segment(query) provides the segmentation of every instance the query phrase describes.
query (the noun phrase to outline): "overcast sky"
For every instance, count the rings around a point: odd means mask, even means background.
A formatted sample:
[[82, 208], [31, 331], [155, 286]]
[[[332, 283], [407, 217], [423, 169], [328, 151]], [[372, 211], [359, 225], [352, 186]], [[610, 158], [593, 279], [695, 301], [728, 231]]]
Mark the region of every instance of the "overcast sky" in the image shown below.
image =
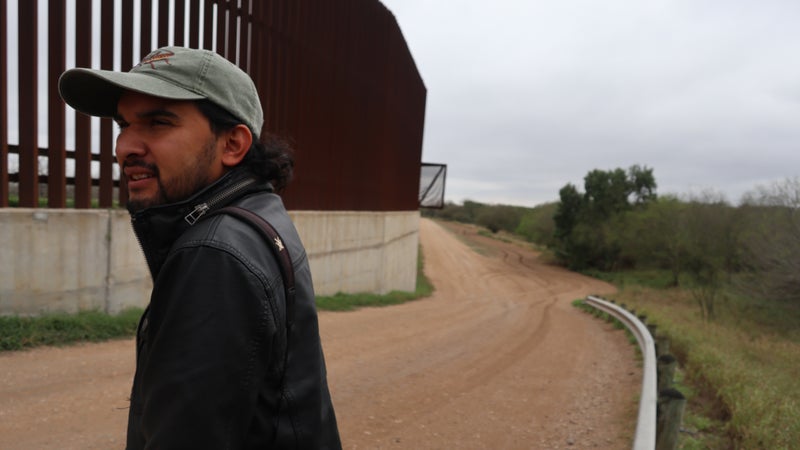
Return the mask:
[[688, 194], [714, 190], [735, 204], [746, 190], [798, 175], [800, 169], [800, 1], [794, 0], [452, 0], [382, 0], [398, 21], [428, 91], [422, 161], [448, 164], [446, 199], [454, 201], [470, 200], [531, 206], [558, 199], [558, 190], [569, 181], [583, 189], [583, 176], [592, 169], [610, 169], [638, 164], [653, 168], [660, 193]]

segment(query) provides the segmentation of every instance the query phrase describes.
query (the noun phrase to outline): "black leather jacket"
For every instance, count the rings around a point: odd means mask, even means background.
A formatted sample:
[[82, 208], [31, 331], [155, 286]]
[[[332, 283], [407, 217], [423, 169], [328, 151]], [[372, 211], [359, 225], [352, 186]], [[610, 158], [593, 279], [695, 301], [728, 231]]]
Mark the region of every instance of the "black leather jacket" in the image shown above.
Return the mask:
[[[151, 448], [231, 449], [246, 448], [341, 448], [335, 416], [327, 385], [325, 364], [320, 341], [312, 281], [306, 253], [280, 198], [265, 184], [257, 182], [249, 173], [239, 168], [184, 202], [141, 210], [131, 217], [154, 281], [150, 303], [141, 320], [137, 334], [137, 366], [132, 389], [127, 440], [128, 449]], [[279, 232], [292, 257], [296, 281], [294, 323], [287, 345], [285, 296], [278, 263], [262, 238], [245, 223], [229, 215], [216, 215], [189, 225], [205, 212], [228, 205], [239, 205], [267, 219]]]

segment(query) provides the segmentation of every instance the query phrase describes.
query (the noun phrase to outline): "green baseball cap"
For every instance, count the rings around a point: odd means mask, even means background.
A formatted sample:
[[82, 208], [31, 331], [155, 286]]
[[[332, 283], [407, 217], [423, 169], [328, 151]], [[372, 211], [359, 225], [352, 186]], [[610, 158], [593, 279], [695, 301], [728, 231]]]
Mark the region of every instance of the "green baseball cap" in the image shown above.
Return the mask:
[[63, 73], [59, 80], [59, 92], [64, 101], [75, 109], [88, 115], [103, 117], [114, 117], [117, 112], [117, 102], [124, 91], [133, 91], [157, 97], [178, 100], [195, 100], [206, 99], [227, 111], [248, 126], [257, 140], [263, 125], [263, 113], [257, 91], [251, 78], [237, 66], [215, 52], [181, 47], [163, 47], [153, 51], [127, 73], [83, 68], [70, 69]]

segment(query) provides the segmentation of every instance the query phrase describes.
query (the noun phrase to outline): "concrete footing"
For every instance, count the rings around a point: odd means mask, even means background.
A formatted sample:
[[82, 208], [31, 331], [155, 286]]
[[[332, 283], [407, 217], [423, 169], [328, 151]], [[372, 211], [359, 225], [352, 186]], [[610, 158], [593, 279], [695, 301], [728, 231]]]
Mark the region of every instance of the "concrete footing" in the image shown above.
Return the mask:
[[[147, 304], [152, 284], [142, 253], [131, 229], [128, 213], [123, 210], [84, 210], [8, 208], [0, 210], [0, 315], [36, 315], [49, 312], [74, 312], [91, 309], [115, 313], [132, 306], [143, 307]], [[305, 244], [309, 258], [317, 295], [362, 292], [386, 293], [394, 290], [414, 291], [416, 282], [416, 263], [419, 239], [419, 211], [385, 212], [335, 212], [291, 211], [291, 215]]]

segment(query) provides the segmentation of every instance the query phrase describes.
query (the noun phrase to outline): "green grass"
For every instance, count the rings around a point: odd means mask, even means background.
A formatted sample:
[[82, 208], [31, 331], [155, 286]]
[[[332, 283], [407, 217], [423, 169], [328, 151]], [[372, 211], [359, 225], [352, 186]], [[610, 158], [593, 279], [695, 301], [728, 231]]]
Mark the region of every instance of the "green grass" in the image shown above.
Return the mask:
[[[134, 336], [143, 309], [132, 308], [117, 315], [110, 315], [96, 311], [86, 311], [75, 314], [52, 314], [36, 317], [28, 317], [0, 316], [0, 352], [18, 350], [45, 345], [62, 345], [79, 342], [92, 342]], [[339, 294], [328, 297], [317, 296], [317, 307], [321, 310], [346, 311], [364, 307], [384, 306], [398, 304], [428, 296], [435, 290], [424, 273], [424, 259], [420, 247], [417, 264], [417, 286], [415, 292], [405, 292], [395, 291], [386, 295], [368, 294]]]
[[613, 316], [590, 305], [583, 299], [577, 299], [572, 302], [572, 306], [573, 306], [600, 319], [612, 324], [617, 329], [622, 330], [626, 333], [626, 337], [630, 344], [635, 346], [637, 357], [641, 358], [641, 350], [638, 345], [638, 341], [632, 333], [623, 323]]
[[614, 272], [607, 272], [594, 269], [590, 269], [583, 272], [584, 274], [610, 283], [622, 288], [629, 285], [636, 286], [644, 286], [656, 289], [666, 289], [671, 287], [672, 279], [672, 275], [669, 271], [652, 269], [642, 269]]
[[337, 311], [349, 311], [364, 307], [372, 307], [387, 306], [399, 304], [429, 296], [434, 289], [430, 282], [424, 274], [424, 258], [421, 247], [419, 248], [417, 262], [417, 271], [416, 290], [413, 292], [397, 291], [393, 291], [385, 295], [374, 294], [370, 293], [350, 294], [338, 293], [333, 296], [316, 296], [316, 302], [318, 310]]
[[511, 239], [506, 238], [501, 235], [497, 233], [492, 233], [490, 230], [486, 229], [480, 229], [477, 233], [478, 235], [489, 238], [493, 239], [506, 243], [512, 243]]
[[96, 311], [87, 311], [74, 314], [52, 314], [36, 317], [0, 317], [0, 351], [18, 350], [43, 345], [61, 345], [83, 341], [101, 341], [116, 338], [129, 337], [135, 335], [138, 320], [143, 311], [139, 309], [128, 309], [117, 315], [110, 315]]
[[719, 313], [716, 321], [704, 322], [688, 290], [638, 287], [628, 283], [614, 298], [646, 314], [670, 340], [672, 353], [678, 358], [685, 372], [681, 389], [689, 400], [685, 423], [686, 433], [682, 434], [682, 448], [753, 448], [790, 449], [800, 442], [800, 392], [796, 379], [800, 373], [800, 340], [796, 331], [800, 318], [796, 306], [776, 304], [759, 304], [726, 292], [718, 307]]
[[611, 298], [647, 316], [649, 322], [657, 324], [659, 334], [669, 337], [672, 352], [679, 360], [681, 366], [674, 386], [688, 398], [679, 448], [686, 449], [748, 448], [791, 449], [800, 441], [800, 391], [796, 382], [800, 371], [800, 305], [746, 298], [727, 288], [721, 288], [716, 306], [717, 317], [711, 321], [703, 321], [690, 287], [668, 288], [669, 274], [657, 270], [588, 274], [615, 284], [621, 291]]
[[701, 450], [723, 448], [728, 448], [732, 446], [731, 440], [725, 431], [726, 417], [725, 408], [707, 387], [701, 388], [688, 379], [685, 371], [679, 367], [674, 374], [674, 387], [685, 396], [689, 405], [684, 412], [680, 448], [687, 450]]
[[[19, 207], [19, 197], [15, 195], [9, 195], [9, 207]], [[48, 208], [48, 197], [38, 197], [38, 207], [43, 208]], [[74, 198], [68, 197], [65, 203], [65, 208], [74, 208], [75, 204]], [[98, 198], [92, 198], [90, 208], [95, 209], [100, 208]], [[119, 201], [115, 199], [112, 202], [112, 208], [116, 209], [120, 207]]]

